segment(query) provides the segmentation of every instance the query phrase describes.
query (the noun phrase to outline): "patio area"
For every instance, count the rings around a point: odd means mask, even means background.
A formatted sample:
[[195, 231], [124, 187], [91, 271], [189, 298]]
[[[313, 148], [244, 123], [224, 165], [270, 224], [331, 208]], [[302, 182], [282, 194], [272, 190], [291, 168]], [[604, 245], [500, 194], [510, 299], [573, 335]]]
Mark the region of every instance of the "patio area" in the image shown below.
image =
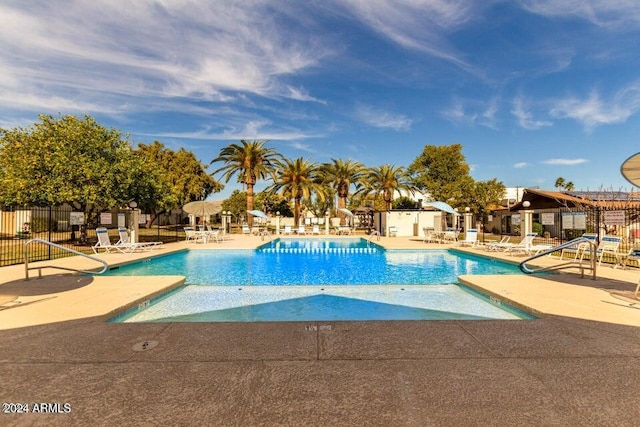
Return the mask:
[[[614, 296], [635, 289], [640, 271], [601, 267], [596, 281], [573, 274], [522, 277], [515, 281], [508, 276], [463, 276], [460, 280], [493, 296], [530, 309], [540, 316], [538, 320], [222, 323], [105, 323], [116, 312], [183, 283], [180, 276], [155, 277], [151, 280], [128, 277], [71, 276], [44, 269], [45, 278], [24, 281], [24, 266], [1, 268], [0, 301], [0, 398], [3, 403], [59, 403], [57, 413], [0, 414], [2, 425], [166, 425], [197, 424], [220, 425], [516, 425], [637, 425], [640, 415], [640, 303]], [[251, 248], [263, 243], [260, 237], [233, 235], [233, 239], [219, 244], [167, 244], [153, 254], [192, 248]], [[423, 243], [419, 238], [381, 238], [379, 243], [388, 248], [443, 248]], [[102, 255], [111, 265], [148, 257], [148, 253]], [[513, 263], [525, 259], [473, 249], [459, 249], [485, 256], [497, 256]], [[69, 258], [54, 262], [79, 266], [86, 261]], [[557, 261], [544, 257], [539, 265]], [[71, 412], [62, 411], [66, 402]]]

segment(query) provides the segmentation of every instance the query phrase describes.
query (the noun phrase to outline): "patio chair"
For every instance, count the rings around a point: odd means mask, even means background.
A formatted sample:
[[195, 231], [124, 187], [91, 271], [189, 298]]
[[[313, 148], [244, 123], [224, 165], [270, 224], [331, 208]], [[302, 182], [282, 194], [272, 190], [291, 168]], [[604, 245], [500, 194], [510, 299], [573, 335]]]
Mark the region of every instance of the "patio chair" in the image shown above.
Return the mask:
[[137, 249], [142, 249], [132, 244], [112, 244], [107, 229], [103, 227], [96, 228], [96, 235], [98, 240], [96, 244], [92, 246], [92, 249], [96, 255], [100, 249], [104, 249], [106, 253], [111, 253], [112, 251], [116, 251], [122, 253], [130, 253]]
[[297, 233], [299, 235], [306, 235], [306, 229], [304, 225], [300, 225], [298, 228]]
[[282, 234], [287, 235], [291, 235], [292, 233], [292, 229], [291, 225], [285, 225]]
[[397, 237], [398, 231], [397, 227], [393, 225], [392, 225], [388, 227], [388, 237]]
[[251, 234], [251, 230], [249, 226], [245, 224], [246, 225], [242, 225], [242, 231], [243, 235], [249, 235]]
[[[573, 254], [573, 259], [581, 259], [584, 251], [590, 249], [590, 244], [587, 242], [581, 242], [572, 247], [561, 249], [560, 260], [563, 260], [565, 254]], [[581, 237], [586, 238], [595, 242], [597, 238], [597, 233], [584, 233]]]
[[423, 242], [426, 243], [439, 243], [440, 241], [434, 229], [425, 227], [426, 228], [423, 228], [424, 237]]
[[606, 235], [601, 238], [601, 239], [599, 244], [595, 252], [597, 257], [598, 265], [599, 267], [605, 255], [610, 255], [614, 257], [614, 267], [618, 265], [620, 257], [624, 255], [617, 252], [622, 240], [622, 236]]
[[320, 232], [319, 225], [313, 225], [312, 230], [312, 234], [316, 235], [320, 235]]
[[[534, 251], [538, 251], [543, 248], [535, 248], [533, 243], [536, 236], [537, 236], [537, 232], [533, 232], [531, 233], [527, 233], [520, 243], [503, 246], [505, 247], [505, 253], [511, 254], [513, 255], [522, 253], [526, 254], [530, 254]], [[551, 247], [550, 245], [544, 245], [544, 248], [547, 249]]]
[[468, 246], [475, 247], [478, 242], [477, 239], [478, 234], [478, 230], [476, 229], [468, 229], [465, 233], [465, 239], [461, 240], [458, 240], [457, 245], [460, 246]]
[[191, 242], [197, 243], [198, 241], [202, 241], [202, 243], [207, 243], [207, 239], [206, 232], [197, 230], [196, 231], [194, 227], [184, 227], [185, 235], [186, 236], [185, 241], [188, 242], [193, 241]]
[[164, 243], [160, 241], [146, 242], [131, 242], [129, 235], [125, 227], [118, 227], [118, 231], [120, 240], [114, 244], [117, 245], [132, 245], [142, 249], [151, 249], [158, 246]]
[[484, 249], [488, 251], [499, 251], [504, 250], [508, 245], [512, 245], [509, 242], [511, 236], [506, 235], [508, 236], [503, 236], [500, 241], [488, 242], [484, 243]]

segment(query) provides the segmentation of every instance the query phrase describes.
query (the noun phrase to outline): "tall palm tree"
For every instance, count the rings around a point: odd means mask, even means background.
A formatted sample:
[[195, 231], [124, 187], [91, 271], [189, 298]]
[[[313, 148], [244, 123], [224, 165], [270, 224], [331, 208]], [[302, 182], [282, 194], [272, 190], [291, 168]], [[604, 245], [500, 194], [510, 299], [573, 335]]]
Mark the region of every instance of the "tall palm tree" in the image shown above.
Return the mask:
[[346, 204], [350, 188], [352, 184], [356, 186], [356, 189], [359, 189], [365, 176], [366, 169], [360, 162], [349, 160], [345, 161], [341, 159], [331, 159], [332, 163], [325, 163], [320, 166], [320, 176], [323, 183], [331, 185], [336, 191], [338, 198], [338, 215], [340, 219], [340, 225], [346, 225], [345, 213], [340, 211], [341, 208], [346, 208]]
[[367, 194], [372, 193], [378, 195], [382, 194], [387, 210], [391, 210], [395, 193], [404, 190], [412, 194], [416, 191], [415, 187], [411, 184], [411, 180], [406, 171], [402, 166], [397, 166], [386, 164], [381, 166], [370, 168], [366, 178], [367, 184], [361, 191]]
[[301, 203], [302, 199], [309, 200], [314, 192], [323, 201], [325, 197], [325, 188], [321, 183], [318, 177], [319, 168], [318, 165], [302, 158], [293, 160], [287, 159], [280, 163], [277, 175], [272, 185], [268, 187], [265, 191], [276, 192], [280, 192], [285, 198], [294, 199], [294, 223], [297, 228], [299, 221], [301, 210]]
[[[255, 140], [251, 141], [241, 140], [241, 144], [237, 144], [233, 143], [226, 147], [222, 148], [217, 158], [213, 159], [210, 163], [224, 162], [224, 166], [214, 171], [212, 176], [220, 172], [224, 172], [223, 177], [227, 183], [233, 175], [238, 175], [238, 181], [247, 187], [247, 209], [251, 211], [254, 207], [254, 186], [259, 178], [264, 180], [274, 177], [276, 166], [282, 156], [272, 148], [268, 148], [263, 145], [269, 141], [259, 140]], [[249, 225], [253, 226], [253, 216], [249, 215], [248, 220]]]

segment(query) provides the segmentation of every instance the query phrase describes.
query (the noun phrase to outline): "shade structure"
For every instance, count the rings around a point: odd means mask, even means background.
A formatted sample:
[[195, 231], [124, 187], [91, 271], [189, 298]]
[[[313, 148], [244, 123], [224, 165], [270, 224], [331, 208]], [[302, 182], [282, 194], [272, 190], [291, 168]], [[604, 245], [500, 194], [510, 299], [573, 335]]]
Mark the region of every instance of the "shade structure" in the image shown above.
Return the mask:
[[640, 153], [636, 153], [623, 162], [621, 166], [620, 171], [623, 177], [629, 182], [636, 187], [640, 187]]
[[202, 217], [213, 215], [222, 212], [222, 202], [218, 201], [195, 201], [185, 204], [182, 208], [184, 211], [190, 214]]
[[248, 213], [256, 217], [267, 219], [268, 217], [265, 213], [259, 210], [247, 210]]
[[339, 211], [347, 215], [348, 216], [354, 216], [353, 212], [352, 212], [348, 209], [344, 208], [340, 208]]
[[423, 203], [423, 206], [430, 206], [435, 208], [441, 211], [452, 214], [452, 215], [459, 216], [460, 214], [453, 208], [451, 206], [444, 202], [438, 201], [434, 201], [436, 202], [427, 202]]

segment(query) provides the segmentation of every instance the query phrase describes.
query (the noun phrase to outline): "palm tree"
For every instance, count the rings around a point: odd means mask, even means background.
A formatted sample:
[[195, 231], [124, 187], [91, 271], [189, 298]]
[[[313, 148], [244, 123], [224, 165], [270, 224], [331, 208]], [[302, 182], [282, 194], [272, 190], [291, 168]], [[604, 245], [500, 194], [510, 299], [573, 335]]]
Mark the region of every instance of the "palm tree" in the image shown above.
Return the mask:
[[[227, 183], [233, 175], [238, 175], [238, 181], [247, 186], [247, 209], [251, 211], [254, 207], [254, 186], [258, 179], [263, 179], [273, 178], [275, 173], [275, 167], [282, 156], [273, 149], [264, 147], [264, 144], [269, 141], [259, 140], [249, 141], [241, 140], [241, 145], [233, 143], [228, 146], [221, 149], [219, 156], [211, 161], [212, 164], [218, 162], [224, 162], [224, 166], [211, 173], [214, 175], [220, 172], [224, 172], [223, 177]], [[249, 226], [253, 226], [253, 217], [249, 214], [248, 219]]]
[[323, 183], [331, 185], [336, 191], [338, 198], [338, 215], [340, 219], [340, 225], [346, 225], [346, 214], [340, 211], [341, 208], [346, 208], [347, 199], [349, 195], [349, 191], [352, 183], [359, 189], [365, 176], [366, 169], [362, 164], [356, 161], [349, 160], [345, 161], [341, 159], [331, 159], [332, 163], [324, 163], [320, 168], [320, 175]]
[[297, 227], [299, 223], [302, 199], [310, 200], [312, 194], [314, 193], [323, 201], [325, 197], [325, 187], [323, 187], [318, 177], [319, 168], [316, 164], [302, 158], [299, 158], [294, 160], [286, 159], [280, 165], [277, 176], [272, 185], [268, 187], [265, 191], [280, 192], [285, 198], [294, 199], [294, 225]]
[[397, 166], [386, 164], [381, 166], [370, 168], [366, 178], [367, 184], [361, 191], [367, 194], [372, 193], [378, 195], [382, 194], [387, 210], [391, 210], [394, 194], [400, 190], [404, 190], [412, 194], [417, 190], [411, 183], [410, 179], [405, 169], [401, 166]]

